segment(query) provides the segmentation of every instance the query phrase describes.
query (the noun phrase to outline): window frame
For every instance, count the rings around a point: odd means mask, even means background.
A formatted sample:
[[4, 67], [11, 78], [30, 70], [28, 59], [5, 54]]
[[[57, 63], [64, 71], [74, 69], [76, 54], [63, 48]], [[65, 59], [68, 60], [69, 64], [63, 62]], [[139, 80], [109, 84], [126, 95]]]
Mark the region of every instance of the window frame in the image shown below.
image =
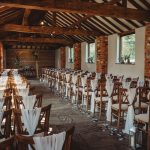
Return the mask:
[[96, 51], [96, 46], [95, 49], [95, 56], [92, 61], [88, 58], [92, 57], [89, 55], [91, 54], [90, 49], [90, 44], [95, 44], [95, 42], [91, 43], [87, 43], [86, 57], [86, 63], [90, 63], [91, 64], [95, 63]]
[[[122, 43], [122, 38], [125, 36], [132, 35], [132, 34], [136, 35], [135, 32], [136, 31], [124, 34], [120, 34], [119, 37], [119, 47], [118, 51], [119, 49], [118, 60], [117, 58], [118, 62], [116, 63], [123, 64], [130, 64], [134, 65], [136, 61], [136, 60], [135, 58], [134, 62], [128, 61], [130, 62], [125, 62], [123, 58], [123, 60], [121, 60], [122, 54], [122, 48], [123, 50], [122, 46], [123, 48]], [[135, 43], [133, 44], [136, 44], [136, 36], [135, 39]], [[136, 53], [136, 48], [135, 51]], [[130, 57], [129, 60], [131, 59]]]
[[72, 46], [73, 47], [68, 47], [68, 62], [70, 63], [74, 63], [74, 47]]

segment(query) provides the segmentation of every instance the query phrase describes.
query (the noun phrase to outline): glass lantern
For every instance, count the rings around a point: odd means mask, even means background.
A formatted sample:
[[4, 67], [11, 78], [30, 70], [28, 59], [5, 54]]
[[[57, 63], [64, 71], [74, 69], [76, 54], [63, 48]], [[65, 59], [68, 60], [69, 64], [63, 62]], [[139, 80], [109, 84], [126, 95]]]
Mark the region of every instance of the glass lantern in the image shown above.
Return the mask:
[[129, 145], [131, 148], [131, 149], [135, 150], [140, 147], [142, 146], [142, 131], [138, 130], [138, 128], [136, 127], [132, 127], [129, 131]]

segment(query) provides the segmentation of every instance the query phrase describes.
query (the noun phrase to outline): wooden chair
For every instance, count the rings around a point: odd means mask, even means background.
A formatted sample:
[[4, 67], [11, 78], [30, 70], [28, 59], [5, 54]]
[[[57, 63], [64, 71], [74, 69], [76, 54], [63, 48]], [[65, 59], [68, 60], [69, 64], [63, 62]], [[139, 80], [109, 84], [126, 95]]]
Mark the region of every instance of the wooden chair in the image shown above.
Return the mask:
[[137, 92], [136, 101], [134, 101], [134, 107], [136, 111], [137, 109], [138, 113], [143, 113], [147, 110], [148, 106], [147, 102], [149, 102], [149, 98], [148, 95], [150, 91], [150, 88], [148, 87], [138, 87]]
[[6, 138], [10, 137], [11, 133], [11, 121], [12, 109], [11, 109], [4, 111], [2, 122], [1, 129], [2, 127], [3, 133], [1, 133], [1, 137], [0, 138]]
[[37, 94], [36, 97], [36, 101], [34, 107], [42, 107], [43, 94]]
[[102, 112], [104, 112], [106, 104], [108, 101], [108, 95], [105, 87], [106, 83], [106, 81], [105, 80], [101, 80], [99, 86], [99, 91], [97, 91], [97, 96], [95, 98], [94, 111], [94, 115], [95, 113], [96, 106], [99, 110], [99, 117], [101, 120]]
[[38, 127], [38, 133], [39, 131], [42, 132], [48, 132], [49, 128], [49, 124], [50, 114], [51, 108], [51, 104], [48, 105], [44, 107], [42, 107], [41, 112], [40, 118], [39, 119], [39, 123], [37, 129]]
[[11, 137], [6, 139], [0, 140], [0, 150], [13, 150], [14, 137]]
[[15, 95], [14, 98], [14, 105], [16, 109], [21, 109], [21, 105], [24, 106], [23, 102], [22, 101], [22, 96]]
[[12, 105], [12, 96], [6, 96], [8, 97], [4, 97], [4, 102], [3, 107], [6, 111], [7, 110], [11, 109]]
[[[39, 117], [39, 122], [37, 127], [36, 132], [44, 132], [49, 130], [49, 120], [50, 116], [51, 104], [47, 105], [49, 106], [42, 107], [41, 112], [40, 119]], [[14, 117], [14, 122], [17, 129], [17, 133], [20, 134], [27, 134], [27, 131], [24, 129], [23, 124], [21, 119], [22, 113], [21, 115], [21, 110], [19, 109], [13, 109]]]
[[[26, 150], [28, 150], [28, 145], [30, 145], [32, 150], [36, 150], [35, 149], [33, 145], [34, 143], [33, 136], [27, 136], [19, 134], [18, 133], [15, 137], [15, 138], [17, 145], [17, 149]], [[72, 139], [75, 128], [74, 126], [72, 127], [66, 131], [66, 135], [64, 143], [62, 150], [71, 150]], [[44, 134], [47, 135], [47, 133]]]
[[119, 86], [121, 85], [117, 85], [118, 90], [119, 94], [118, 92], [118, 98], [116, 103], [112, 104], [111, 119], [111, 125], [112, 123], [112, 117], [116, 118], [117, 120], [117, 128], [119, 131], [121, 127], [120, 125], [122, 120], [123, 122], [124, 118], [124, 113], [127, 112], [128, 108], [128, 102], [129, 104], [128, 99], [128, 98], [126, 94], [127, 90], [122, 88], [122, 87]]
[[12, 89], [10, 88], [6, 89], [4, 91], [4, 97], [6, 97], [11, 96], [12, 92]]

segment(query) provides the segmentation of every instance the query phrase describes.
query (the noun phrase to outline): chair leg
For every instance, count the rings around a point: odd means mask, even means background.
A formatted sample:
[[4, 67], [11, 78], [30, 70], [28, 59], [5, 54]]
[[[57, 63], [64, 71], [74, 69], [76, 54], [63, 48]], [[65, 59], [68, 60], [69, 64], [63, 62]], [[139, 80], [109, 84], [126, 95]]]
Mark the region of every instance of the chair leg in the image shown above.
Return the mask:
[[100, 100], [100, 108], [99, 115], [99, 119], [101, 119], [102, 113], [102, 102]]
[[119, 113], [117, 121], [117, 128], [119, 131], [120, 127], [120, 113]]

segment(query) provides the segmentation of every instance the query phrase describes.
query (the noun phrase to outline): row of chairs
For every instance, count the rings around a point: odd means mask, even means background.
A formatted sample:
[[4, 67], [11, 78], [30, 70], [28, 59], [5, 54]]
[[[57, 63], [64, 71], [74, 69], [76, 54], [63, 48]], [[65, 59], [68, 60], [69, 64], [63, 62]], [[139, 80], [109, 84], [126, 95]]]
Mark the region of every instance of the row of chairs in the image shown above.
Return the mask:
[[[14, 149], [19, 150], [28, 150], [30, 145], [30, 149], [35, 150], [36, 150], [35, 147], [35, 143], [33, 139], [33, 136], [26, 136], [21, 134], [17, 134], [17, 135], [12, 136], [6, 139], [0, 140], [0, 149], [3, 150], [10, 150]], [[66, 130], [66, 134], [62, 149], [63, 150], [71, 150], [72, 138], [75, 128], [73, 125], [71, 128], [70, 126], [70, 128]], [[46, 137], [51, 136], [51, 134], [47, 135], [49, 134], [45, 133], [45, 138], [48, 138]]]
[[[99, 107], [99, 114], [100, 118], [101, 118], [103, 110], [107, 110], [108, 98], [111, 97], [112, 102], [111, 111], [111, 116], [116, 118], [117, 120], [117, 129], [119, 130], [125, 127], [121, 126], [120, 127], [121, 122], [126, 120], [126, 116], [128, 108], [131, 104], [133, 107], [135, 112], [135, 122], [139, 121], [141, 118], [139, 119], [137, 115], [141, 113], [145, 113], [147, 111], [149, 98], [147, 94], [148, 94], [149, 90], [149, 83], [150, 82], [146, 81], [142, 83], [142, 87], [138, 82], [139, 78], [125, 78], [122, 76], [115, 76], [111, 75], [109, 76], [111, 80], [113, 80], [114, 85], [112, 91], [111, 95], [109, 95], [109, 94], [106, 88], [106, 84], [107, 80], [105, 75], [101, 75], [101, 77], [98, 81], [98, 84], [94, 91], [95, 94], [96, 92], [94, 103], [94, 115], [98, 109]], [[91, 106], [91, 99], [93, 90], [91, 86], [91, 81], [96, 78], [96, 73], [83, 72], [79, 70], [79, 71], [70, 70], [66, 69], [58, 70], [60, 69], [53, 69], [49, 68], [51, 69], [43, 69], [42, 81], [43, 80], [50, 84], [49, 85], [51, 89], [56, 89], [52, 91], [57, 91], [59, 96], [66, 95], [66, 96], [69, 100], [74, 98], [75, 99], [75, 103], [79, 106], [81, 104], [86, 106], [86, 111], [88, 111], [90, 106]], [[129, 83], [130, 84], [129, 88], [136, 88], [136, 92], [133, 103], [132, 104], [129, 103], [129, 99], [128, 90], [124, 88], [123, 82], [123, 78], [125, 83]], [[77, 75], [77, 80], [75, 84], [74, 84], [72, 79], [74, 75]], [[84, 76], [88, 76], [84, 85], [82, 83], [82, 79]], [[75, 90], [73, 89], [75, 86]], [[112, 118], [111, 121], [112, 123]]]

